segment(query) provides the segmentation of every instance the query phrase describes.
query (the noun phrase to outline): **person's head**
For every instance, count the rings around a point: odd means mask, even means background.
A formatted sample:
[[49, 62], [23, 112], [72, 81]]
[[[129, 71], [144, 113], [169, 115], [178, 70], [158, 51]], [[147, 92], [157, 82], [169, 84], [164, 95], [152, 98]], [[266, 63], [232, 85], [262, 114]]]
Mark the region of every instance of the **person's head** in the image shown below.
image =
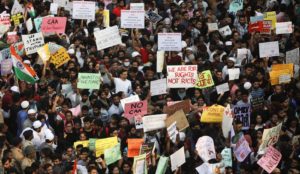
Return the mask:
[[25, 147], [24, 152], [24, 154], [27, 158], [34, 159], [36, 158], [36, 151], [34, 146], [32, 145], [28, 145], [30, 146]]
[[131, 170], [131, 164], [129, 162], [125, 161], [126, 162], [123, 162], [122, 166], [122, 170], [124, 174], [129, 173]]
[[120, 73], [120, 78], [123, 80], [127, 79], [128, 75], [128, 74], [127, 70], [122, 70]]
[[81, 113], [82, 117], [88, 117], [89, 113], [89, 107], [87, 105], [83, 105], [81, 109]]
[[89, 149], [85, 147], [83, 147], [80, 151], [80, 156], [79, 156], [81, 160], [86, 161], [88, 158], [89, 153]]
[[283, 92], [283, 87], [280, 85], [275, 85], [274, 89], [274, 93], [277, 94], [279, 94]]
[[85, 133], [83, 132], [81, 132], [79, 136], [80, 141], [83, 141], [87, 140], [87, 137]]
[[52, 164], [48, 163], [46, 163], [43, 167], [44, 170], [46, 174], [52, 174], [53, 172]]
[[10, 159], [6, 157], [4, 158], [2, 158], [2, 164], [5, 170], [7, 170], [11, 168], [12, 166], [11, 162], [12, 164], [12, 159]]
[[246, 23], [246, 17], [242, 15], [240, 16], [239, 17], [239, 22], [241, 25], [245, 25]]
[[33, 126], [32, 126], [35, 131], [39, 133], [40, 131], [41, 133], [42, 123], [38, 120], [37, 120], [33, 122]]
[[25, 140], [31, 141], [33, 138], [33, 131], [31, 130], [28, 130], [24, 131], [23, 135]]
[[56, 153], [52, 155], [52, 161], [54, 165], [58, 165], [62, 163], [62, 159], [60, 154], [58, 154]]
[[234, 125], [234, 129], [236, 134], [240, 132], [241, 130], [242, 132], [243, 123], [239, 120], [235, 120]]
[[246, 64], [245, 67], [244, 71], [246, 76], [251, 76], [253, 72], [253, 68], [252, 64]]
[[36, 119], [36, 110], [34, 109], [29, 109], [28, 112], [28, 117], [33, 123]]
[[242, 90], [241, 95], [241, 100], [246, 103], [248, 103], [249, 93], [247, 90]]
[[72, 121], [67, 121], [65, 124], [65, 132], [68, 133], [72, 133], [73, 129], [73, 125]]
[[258, 114], [256, 117], [256, 124], [262, 124], [263, 121], [262, 116]]
[[120, 101], [120, 97], [116, 94], [114, 94], [112, 98], [113, 104], [117, 106], [119, 105]]
[[260, 83], [259, 79], [255, 78], [254, 78], [252, 82], [252, 86], [254, 89], [258, 89], [260, 87]]
[[263, 128], [256, 130], [256, 136], [258, 139], [262, 139], [263, 133]]
[[112, 166], [111, 174], [120, 174], [120, 170], [118, 166], [114, 166], [113, 168]]
[[95, 166], [90, 166], [88, 169], [89, 174], [98, 174], [97, 169]]
[[83, 119], [84, 125], [84, 129], [89, 130], [87, 129], [91, 129], [91, 121], [92, 121], [90, 117], [86, 117]]

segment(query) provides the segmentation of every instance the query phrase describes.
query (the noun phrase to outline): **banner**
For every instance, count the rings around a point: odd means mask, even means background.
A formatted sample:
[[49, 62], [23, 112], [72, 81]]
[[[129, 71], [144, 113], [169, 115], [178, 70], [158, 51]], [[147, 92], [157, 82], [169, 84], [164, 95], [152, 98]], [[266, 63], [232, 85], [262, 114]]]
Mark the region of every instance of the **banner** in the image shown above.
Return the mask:
[[228, 138], [230, 130], [231, 130], [233, 121], [233, 114], [229, 104], [227, 104], [226, 108], [224, 110], [222, 121], [222, 132], [224, 137], [227, 138]]
[[296, 48], [292, 50], [286, 52], [286, 63], [289, 64], [290, 64], [290, 63], [295, 65], [299, 65], [299, 48]]
[[49, 48], [49, 44], [45, 44], [44, 46], [40, 47], [37, 51], [38, 54], [42, 60], [44, 62], [48, 61], [51, 55], [50, 52]]
[[78, 76], [77, 88], [82, 89], [99, 89], [100, 87], [100, 74], [98, 73], [79, 73]]
[[184, 147], [181, 148], [171, 155], [170, 154], [171, 165], [171, 169], [173, 172], [182, 165], [186, 162], [185, 154], [184, 149]]
[[121, 37], [119, 33], [118, 27], [116, 26], [112, 26], [114, 27], [109, 27], [105, 29], [94, 32], [94, 35], [96, 39], [97, 50], [101, 50], [107, 48], [120, 44], [122, 44]]
[[248, 143], [244, 137], [244, 135], [242, 135], [236, 144], [236, 145], [233, 149], [233, 151], [235, 155], [235, 156], [239, 162], [243, 162], [248, 155], [250, 154], [251, 150]]
[[154, 11], [150, 10], [146, 12], [146, 18], [150, 20], [148, 21], [150, 21], [155, 24], [161, 20], [162, 20], [162, 16], [161, 16]]
[[45, 17], [42, 19], [41, 30], [41, 31], [45, 33], [54, 32], [59, 33], [57, 34], [65, 33], [65, 31], [67, 19], [66, 17]]
[[122, 158], [120, 150], [120, 143], [119, 143], [111, 148], [105, 150], [104, 153], [104, 158], [107, 165], [109, 165], [121, 159]]
[[232, 0], [229, 7], [229, 12], [234, 13], [234, 14], [238, 12], [238, 11], [243, 9], [243, 0]]
[[179, 110], [177, 111], [166, 119], [165, 121], [166, 127], [170, 127], [175, 121], [176, 123], [176, 127], [179, 131], [183, 131], [185, 129], [189, 127], [189, 123], [184, 112], [182, 111], [184, 110]]
[[42, 33], [40, 32], [38, 33], [30, 34], [26, 35], [22, 35], [22, 40], [24, 44], [26, 54], [28, 55], [31, 54], [36, 53], [38, 49], [39, 48], [44, 45], [44, 38]]
[[155, 174], [164, 174], [166, 171], [168, 166], [169, 158], [170, 157], [161, 156], [160, 157], [157, 167]]
[[250, 123], [251, 109], [251, 105], [249, 104], [238, 104], [240, 105], [235, 105], [233, 109], [234, 116], [236, 120], [240, 120], [243, 124], [243, 128], [241, 129], [245, 130], [248, 130], [250, 127]]
[[134, 29], [135, 28], [144, 29], [145, 27], [145, 12], [140, 10], [121, 10], [121, 28], [130, 28]]
[[207, 107], [203, 107], [203, 111], [201, 117], [201, 122], [210, 123], [217, 123], [222, 122], [222, 119], [224, 111], [224, 107], [220, 105], [214, 105]]
[[262, 140], [261, 144], [259, 148], [259, 152], [264, 152], [267, 147], [270, 146], [274, 145], [278, 140], [280, 133], [282, 125], [282, 123], [280, 123], [280, 124], [274, 127], [268, 129], [264, 129]]
[[128, 146], [128, 150], [127, 157], [131, 158], [132, 157], [138, 156], [140, 151], [140, 148], [142, 144], [145, 141], [141, 138], [142, 139], [130, 138], [128, 139], [127, 140]]
[[293, 32], [293, 27], [292, 22], [279, 22], [281, 23], [276, 23], [276, 34], [288, 34]]
[[266, 152], [257, 162], [257, 164], [263, 168], [263, 169], [269, 173], [272, 173], [275, 168], [276, 168], [280, 161], [282, 156], [280, 152], [278, 150], [271, 146], [269, 146], [266, 151]]
[[191, 102], [189, 99], [185, 99], [187, 100], [180, 101], [170, 106], [166, 106], [163, 108], [163, 112], [169, 115], [171, 115], [175, 113], [177, 111], [182, 109], [185, 114], [188, 114], [190, 112], [190, 108]]
[[70, 56], [69, 55], [64, 47], [63, 47], [59, 49], [56, 53], [51, 56], [50, 63], [53, 63], [54, 64], [56, 68], [58, 68], [66, 63], [70, 60]]
[[141, 115], [142, 116], [147, 114], [148, 104], [147, 100], [142, 101], [129, 103], [127, 103], [125, 105], [124, 116], [129, 120], [133, 117], [137, 115]]
[[142, 118], [143, 122], [144, 132], [148, 132], [156, 130], [165, 128], [166, 127], [165, 123], [166, 117], [167, 119], [167, 114], [160, 114], [156, 115], [151, 115], [145, 116]]
[[216, 154], [215, 149], [214, 142], [212, 138], [208, 136], [201, 136], [197, 141], [196, 145], [196, 149], [198, 153], [198, 154], [204, 162], [207, 162], [212, 159], [216, 159]]
[[260, 58], [266, 57], [270, 57], [279, 56], [279, 46], [278, 41], [272, 41], [274, 42], [269, 42], [259, 43], [259, 54]]
[[103, 154], [104, 154], [104, 152], [105, 150], [110, 148], [113, 147], [118, 144], [118, 142], [117, 137], [111, 137], [109, 138], [97, 139], [95, 143], [96, 151], [96, 157], [98, 157]]
[[214, 83], [211, 72], [210, 70], [205, 70], [207, 71], [203, 71], [200, 73], [199, 74], [198, 78], [195, 85], [196, 88], [200, 88], [201, 89], [209, 87], [214, 86]]
[[194, 87], [196, 83], [197, 75], [197, 65], [180, 65], [176, 66], [167, 66], [167, 74], [168, 72], [167, 80], [167, 84], [168, 88], [187, 88]]
[[95, 12], [96, 6], [95, 2], [91, 1], [73, 1], [73, 9], [72, 18], [75, 19], [85, 19], [94, 21], [95, 19]]
[[165, 94], [167, 93], [167, 80], [168, 79], [165, 78], [156, 80], [150, 82], [150, 88], [151, 96], [153, 96]]
[[276, 12], [274, 11], [270, 11], [272, 12], [265, 12], [264, 15], [264, 20], [267, 21], [272, 21], [272, 27], [271, 28], [272, 30], [275, 29], [277, 20], [276, 17]]
[[182, 47], [182, 42], [181, 44], [182, 38], [182, 37], [181, 33], [158, 33], [158, 51], [181, 51]]

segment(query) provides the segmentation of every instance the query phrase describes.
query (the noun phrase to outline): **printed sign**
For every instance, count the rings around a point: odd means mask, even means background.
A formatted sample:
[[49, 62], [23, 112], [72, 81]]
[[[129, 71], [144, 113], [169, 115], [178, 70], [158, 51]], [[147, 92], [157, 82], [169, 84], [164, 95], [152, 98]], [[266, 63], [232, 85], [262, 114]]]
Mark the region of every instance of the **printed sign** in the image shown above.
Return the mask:
[[276, 23], [276, 34], [288, 34], [293, 32], [293, 27], [292, 22], [279, 22], [281, 23]]
[[144, 13], [146, 12], [139, 10], [141, 11], [135, 10], [121, 10], [121, 28], [138, 28], [142, 29], [145, 28], [145, 22], [144, 18], [145, 14]]
[[94, 21], [95, 19], [95, 10], [96, 6], [95, 2], [91, 1], [73, 1], [73, 9], [72, 18], [75, 19], [85, 19]]
[[63, 47], [59, 49], [56, 53], [51, 56], [50, 63], [53, 63], [54, 64], [56, 68], [58, 68], [69, 61], [70, 60], [70, 56], [69, 55], [64, 47]]
[[264, 129], [262, 140], [262, 142], [259, 148], [259, 152], [262, 151], [262, 152], [266, 150], [265, 149], [269, 146], [271, 146], [275, 144], [278, 140], [282, 125], [282, 123], [280, 123], [280, 124], [274, 127], [268, 129]]
[[248, 155], [250, 154], [251, 150], [248, 143], [244, 137], [244, 135], [242, 135], [236, 144], [236, 145], [233, 149], [233, 151], [235, 155], [235, 156], [239, 162], [243, 162]]
[[209, 70], [205, 70], [207, 71], [203, 71], [200, 73], [199, 74], [197, 81], [195, 85], [196, 88], [200, 88], [201, 89], [213, 86], [214, 84], [213, 77], [212, 79], [211, 71]]
[[161, 51], [181, 51], [182, 47], [181, 40], [181, 33], [158, 33], [158, 50]]
[[224, 111], [224, 107], [220, 105], [213, 105], [209, 107], [203, 107], [203, 112], [201, 116], [201, 122], [206, 122], [210, 123], [215, 122], [222, 122], [223, 113]]
[[42, 33], [40, 31], [39, 33], [24, 35], [22, 35], [22, 39], [24, 44], [26, 54], [28, 55], [31, 54], [36, 53], [38, 49], [39, 48], [44, 45], [44, 38]]
[[137, 115], [143, 115], [147, 114], [147, 100], [143, 100], [145, 101], [134, 102], [130, 103], [126, 103], [125, 106], [124, 116], [128, 119], [130, 120], [133, 117]]
[[240, 105], [235, 105], [233, 109], [234, 115], [236, 120], [240, 120], [243, 124], [243, 128], [241, 129], [246, 130], [248, 130], [250, 127], [250, 123], [251, 109], [251, 105], [249, 104], [238, 104]]
[[214, 142], [212, 138], [208, 136], [201, 136], [197, 141], [196, 145], [196, 149], [199, 155], [204, 162], [208, 162], [210, 159], [214, 159], [216, 158], [216, 154], [215, 149]]
[[96, 39], [97, 50], [100, 50], [114, 46], [122, 43], [118, 28], [117, 26], [112, 26], [114, 27], [110, 27], [103, 30], [99, 30], [95, 32], [94, 31], [94, 35]]
[[150, 10], [146, 12], [146, 18], [150, 20], [151, 22], [155, 24], [156, 23], [160, 21], [161, 19], [162, 21], [162, 17], [158, 14], [155, 12], [151, 10]]
[[66, 17], [46, 17], [42, 19], [41, 31], [47, 33], [52, 32], [61, 33], [65, 33], [65, 31], [67, 19]]
[[275, 168], [276, 168], [280, 161], [282, 156], [280, 152], [278, 150], [271, 146], [269, 146], [266, 151], [266, 152], [257, 162], [257, 164], [263, 168], [263, 169], [269, 173], [272, 173]]
[[271, 29], [275, 29], [277, 20], [276, 19], [276, 12], [274, 11], [270, 11], [272, 12], [265, 12], [264, 15], [264, 20], [267, 21], [272, 21], [272, 25]]
[[100, 74], [98, 73], [79, 73], [78, 75], [78, 79], [77, 88], [82, 89], [99, 89], [100, 87]]
[[270, 57], [279, 56], [279, 46], [278, 41], [272, 41], [274, 42], [269, 42], [259, 43], [259, 54], [260, 58], [266, 57]]
[[194, 87], [196, 83], [197, 75], [197, 65], [181, 65], [177, 66], [167, 66], [167, 74], [168, 72], [167, 80], [167, 84], [168, 88], [185, 88]]
[[163, 79], [155, 80], [150, 82], [150, 88], [151, 96], [161, 95], [162, 94], [166, 94], [167, 92], [167, 79], [165, 78]]

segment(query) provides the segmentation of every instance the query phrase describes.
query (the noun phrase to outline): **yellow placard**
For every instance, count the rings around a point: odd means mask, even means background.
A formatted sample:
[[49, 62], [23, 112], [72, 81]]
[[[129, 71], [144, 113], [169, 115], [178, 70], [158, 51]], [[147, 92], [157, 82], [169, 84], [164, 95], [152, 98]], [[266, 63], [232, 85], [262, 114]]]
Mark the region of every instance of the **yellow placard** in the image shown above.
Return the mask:
[[43, 45], [45, 46], [40, 47], [37, 51], [38, 54], [41, 58], [43, 62], [44, 62], [48, 61], [51, 55], [50, 53], [49, 46], [48, 44]]
[[74, 142], [73, 147], [75, 148], [79, 145], [83, 145], [83, 147], [88, 147], [89, 145], [89, 140], [85, 140], [87, 141], [78, 141]]
[[55, 66], [57, 68], [68, 62], [70, 59], [69, 55], [66, 50], [65, 48], [60, 48], [56, 53], [51, 56], [50, 63], [53, 63]]
[[109, 10], [103, 10], [103, 19], [104, 25], [106, 28], [110, 26], [110, 15]]
[[118, 142], [117, 137], [110, 137], [112, 138], [108, 138], [100, 139], [96, 140], [95, 143], [96, 157], [98, 157], [103, 154], [104, 154], [104, 152], [105, 150], [113, 147], [118, 144]]
[[195, 85], [196, 88], [200, 88], [201, 89], [209, 87], [214, 86], [214, 83], [211, 72], [210, 70], [205, 70], [207, 71], [204, 71], [200, 73], [199, 72], [198, 78]]
[[272, 65], [272, 71], [275, 71], [287, 69], [289, 70], [289, 74], [290, 74], [292, 78], [294, 74], [294, 66], [291, 62], [291, 64], [278, 64]]
[[271, 85], [275, 85], [279, 84], [279, 77], [282, 75], [290, 74], [290, 73], [289, 69], [283, 69], [281, 70], [275, 70], [277, 71], [272, 70], [269, 74], [270, 74], [270, 77]]
[[223, 115], [224, 111], [224, 107], [220, 105], [213, 105], [209, 107], [204, 107], [203, 110], [203, 112], [201, 116], [201, 120], [199, 121], [203, 122], [210, 123], [215, 123], [222, 122]]
[[271, 29], [275, 29], [276, 27], [276, 23], [277, 21], [276, 16], [276, 12], [274, 11], [270, 11], [272, 12], [265, 12], [264, 15], [264, 19], [265, 21], [270, 20], [272, 21], [272, 25]]

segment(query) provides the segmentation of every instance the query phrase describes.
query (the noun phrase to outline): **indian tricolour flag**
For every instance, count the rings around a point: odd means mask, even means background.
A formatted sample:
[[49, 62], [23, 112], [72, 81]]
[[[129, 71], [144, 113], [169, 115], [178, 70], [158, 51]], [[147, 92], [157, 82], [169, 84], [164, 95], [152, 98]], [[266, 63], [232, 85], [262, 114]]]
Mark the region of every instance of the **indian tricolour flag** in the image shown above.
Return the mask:
[[27, 82], [31, 84], [33, 84], [39, 79], [35, 71], [29, 66], [23, 63], [22, 59], [17, 53], [14, 47], [12, 46], [10, 46], [11, 58], [12, 58], [13, 66], [16, 77], [20, 80], [26, 81]]

